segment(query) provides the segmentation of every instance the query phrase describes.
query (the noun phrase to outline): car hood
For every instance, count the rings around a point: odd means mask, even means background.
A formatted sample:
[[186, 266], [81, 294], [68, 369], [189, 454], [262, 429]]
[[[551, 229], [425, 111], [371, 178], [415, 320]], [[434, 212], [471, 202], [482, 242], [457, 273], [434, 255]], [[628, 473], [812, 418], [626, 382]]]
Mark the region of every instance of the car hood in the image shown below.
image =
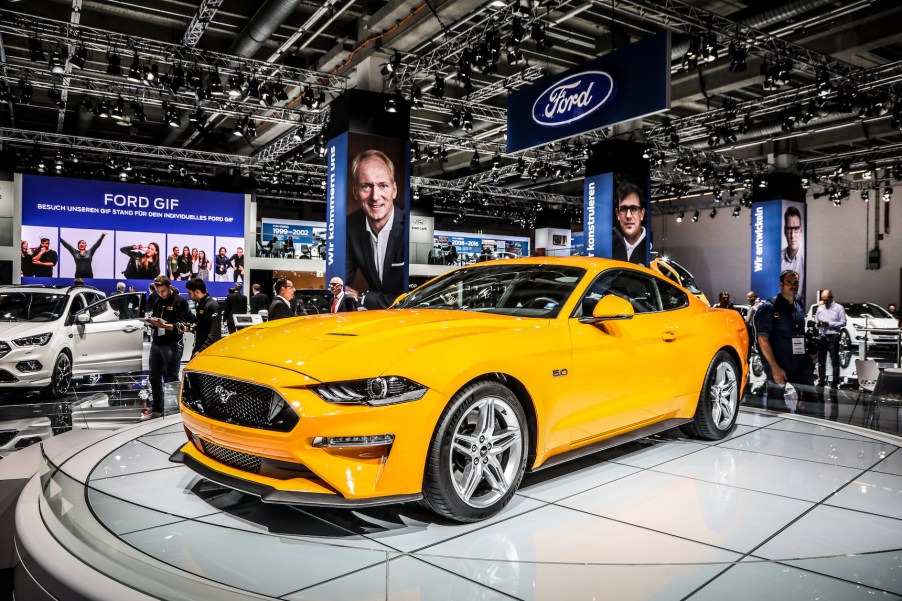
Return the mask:
[[36, 335], [48, 332], [53, 332], [59, 329], [59, 323], [55, 322], [16, 322], [0, 321], [0, 340], [9, 340], [31, 335]]
[[899, 327], [898, 322], [892, 318], [850, 318], [849, 320], [856, 328], [883, 329], [895, 329]]
[[463, 311], [439, 310], [382, 310], [321, 315], [278, 320], [242, 330], [228, 336], [204, 351], [203, 356], [219, 356], [248, 360], [293, 370], [320, 381], [346, 380], [384, 375], [404, 355], [444, 341], [505, 330], [521, 329], [527, 324], [533, 326], [542, 320]]

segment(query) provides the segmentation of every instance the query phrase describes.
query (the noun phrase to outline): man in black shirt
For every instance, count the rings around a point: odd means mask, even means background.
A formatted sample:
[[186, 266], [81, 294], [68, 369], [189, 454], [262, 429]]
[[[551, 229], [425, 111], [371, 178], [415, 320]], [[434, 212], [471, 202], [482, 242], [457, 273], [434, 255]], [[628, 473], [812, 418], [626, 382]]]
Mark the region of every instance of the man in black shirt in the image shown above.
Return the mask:
[[226, 323], [229, 334], [236, 332], [236, 326], [234, 320], [234, 315], [244, 314], [248, 314], [248, 306], [247, 299], [242, 292], [242, 285], [239, 281], [234, 288], [230, 288], [228, 296], [226, 297], [224, 311], [223, 313], [227, 321]]
[[262, 310], [268, 310], [270, 302], [269, 297], [265, 294], [261, 292], [261, 288], [259, 284], [253, 284], [252, 289], [253, 294], [250, 301], [251, 309], [251, 314], [257, 314]]
[[41, 237], [40, 246], [32, 255], [32, 261], [34, 265], [33, 271], [33, 275], [37, 277], [54, 277], [54, 271], [55, 267], [58, 262], [58, 256], [56, 252], [50, 249], [50, 239]]
[[196, 304], [196, 310], [195, 325], [193, 329], [195, 336], [192, 352], [192, 358], [200, 352], [221, 338], [221, 316], [218, 302], [208, 295], [205, 282], [199, 278], [189, 280], [186, 286], [188, 295]]
[[190, 312], [187, 303], [172, 286], [168, 277], [161, 275], [154, 280], [154, 288], [159, 298], [152, 309], [152, 316], [149, 320], [152, 330], [152, 342], [149, 359], [149, 375], [152, 397], [152, 407], [150, 412], [143, 415], [144, 419], [162, 418], [164, 406], [164, 384], [178, 381], [180, 362], [183, 349], [183, 335], [178, 325], [193, 322], [193, 317]]

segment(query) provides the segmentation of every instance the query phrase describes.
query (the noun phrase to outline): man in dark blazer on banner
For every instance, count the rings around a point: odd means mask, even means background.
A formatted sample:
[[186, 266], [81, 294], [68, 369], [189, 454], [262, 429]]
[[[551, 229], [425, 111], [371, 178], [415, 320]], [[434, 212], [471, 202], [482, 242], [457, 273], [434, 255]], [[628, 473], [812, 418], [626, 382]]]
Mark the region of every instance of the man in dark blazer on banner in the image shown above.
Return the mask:
[[[380, 309], [388, 307], [404, 291], [406, 222], [403, 210], [395, 210], [394, 201], [397, 195], [394, 165], [387, 155], [377, 150], [367, 150], [358, 155], [352, 163], [352, 192], [363, 208], [348, 215], [346, 223], [347, 231], [346, 267], [347, 291], [351, 296], [357, 296], [361, 305], [368, 309]], [[356, 291], [350, 286], [355, 280], [358, 270], [366, 281], [367, 289]]]

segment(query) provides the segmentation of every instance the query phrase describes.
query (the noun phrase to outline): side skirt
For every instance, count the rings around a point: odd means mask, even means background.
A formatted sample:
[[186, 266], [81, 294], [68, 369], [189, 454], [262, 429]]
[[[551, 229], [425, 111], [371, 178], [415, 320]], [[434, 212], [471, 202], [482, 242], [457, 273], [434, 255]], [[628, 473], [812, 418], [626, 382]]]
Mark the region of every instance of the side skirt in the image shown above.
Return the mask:
[[535, 472], [604, 450], [653, 435], [692, 422], [692, 419], [678, 419], [674, 418], [662, 421], [615, 436], [601, 440], [597, 442], [553, 456], [540, 466], [532, 469], [531, 472]]

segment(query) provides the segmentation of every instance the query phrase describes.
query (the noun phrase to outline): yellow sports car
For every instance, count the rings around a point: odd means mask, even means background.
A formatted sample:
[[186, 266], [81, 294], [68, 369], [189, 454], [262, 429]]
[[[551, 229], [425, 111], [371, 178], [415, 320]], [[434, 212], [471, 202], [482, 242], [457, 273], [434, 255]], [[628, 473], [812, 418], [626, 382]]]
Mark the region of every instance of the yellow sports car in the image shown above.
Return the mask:
[[719, 439], [732, 430], [747, 373], [747, 330], [738, 312], [711, 308], [655, 272], [632, 264], [584, 257], [540, 258], [481, 263], [452, 271], [403, 296], [388, 310], [308, 316], [265, 323], [228, 336], [193, 359], [184, 371], [181, 393], [182, 418], [189, 442], [172, 456], [211, 480], [272, 502], [350, 507], [419, 500], [438, 513], [462, 522], [478, 521], [496, 513], [511, 499], [526, 470], [536, 470], [679, 425], [694, 438]]

